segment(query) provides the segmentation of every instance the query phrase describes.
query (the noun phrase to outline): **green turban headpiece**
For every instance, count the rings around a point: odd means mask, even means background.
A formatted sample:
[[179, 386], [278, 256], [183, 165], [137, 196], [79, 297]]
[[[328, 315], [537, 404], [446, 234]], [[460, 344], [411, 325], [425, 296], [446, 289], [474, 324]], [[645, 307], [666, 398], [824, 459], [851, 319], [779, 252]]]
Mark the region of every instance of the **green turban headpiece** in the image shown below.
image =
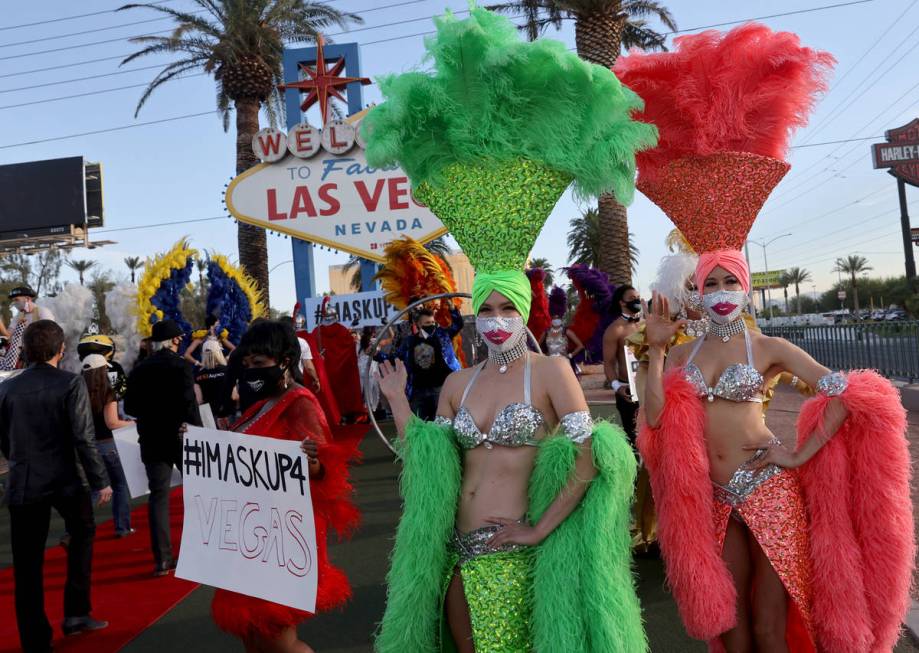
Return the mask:
[[631, 120], [631, 112], [642, 108], [641, 98], [621, 84], [609, 69], [583, 61], [560, 42], [549, 39], [522, 42], [511, 20], [470, 4], [470, 16], [462, 21], [449, 13], [435, 20], [436, 34], [425, 41], [428, 57], [435, 63], [433, 72], [414, 72], [383, 77], [379, 82], [385, 101], [371, 110], [362, 122], [370, 166], [401, 165], [412, 181], [415, 199], [426, 204], [446, 225], [478, 273], [472, 291], [475, 312], [494, 290], [511, 300], [526, 320], [530, 312], [531, 288], [523, 270], [536, 238], [559, 198], [571, 184], [577, 197], [589, 197], [612, 191], [620, 202], [630, 204], [634, 191], [635, 151], [655, 146], [657, 138], [654, 126]]

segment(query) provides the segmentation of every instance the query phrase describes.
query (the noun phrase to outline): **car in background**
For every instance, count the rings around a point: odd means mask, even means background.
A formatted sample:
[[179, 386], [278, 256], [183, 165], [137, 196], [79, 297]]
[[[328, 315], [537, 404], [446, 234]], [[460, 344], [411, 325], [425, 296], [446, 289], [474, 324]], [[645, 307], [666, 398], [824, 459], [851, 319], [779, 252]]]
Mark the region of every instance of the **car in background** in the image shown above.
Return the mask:
[[905, 311], [901, 309], [898, 308], [894, 309], [889, 309], [886, 313], [884, 320], [887, 321], [899, 321], [907, 319], [907, 315]]

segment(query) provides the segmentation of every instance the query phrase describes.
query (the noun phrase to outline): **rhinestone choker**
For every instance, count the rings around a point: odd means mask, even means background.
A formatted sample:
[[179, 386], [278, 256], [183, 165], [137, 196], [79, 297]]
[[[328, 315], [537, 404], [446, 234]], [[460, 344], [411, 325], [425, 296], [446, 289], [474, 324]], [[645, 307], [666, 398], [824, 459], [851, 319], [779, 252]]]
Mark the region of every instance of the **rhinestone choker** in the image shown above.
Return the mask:
[[497, 367], [500, 374], [507, 373], [509, 364], [528, 354], [527, 339], [525, 333], [518, 344], [504, 352], [498, 352], [494, 351], [489, 347], [488, 354], [489, 361]]
[[720, 339], [724, 342], [728, 342], [733, 336], [746, 331], [746, 324], [742, 316], [731, 323], [724, 325], [719, 324], [710, 320], [708, 327], [708, 333]]

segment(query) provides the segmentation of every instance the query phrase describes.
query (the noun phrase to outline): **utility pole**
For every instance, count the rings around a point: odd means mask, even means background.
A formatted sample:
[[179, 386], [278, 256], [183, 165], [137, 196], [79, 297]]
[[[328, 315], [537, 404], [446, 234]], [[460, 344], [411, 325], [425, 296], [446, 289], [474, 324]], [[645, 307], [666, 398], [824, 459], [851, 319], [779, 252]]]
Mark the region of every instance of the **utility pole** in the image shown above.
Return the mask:
[[[750, 239], [745, 243], [745, 247], [751, 242], [758, 245], [763, 248], [764, 264], [765, 268], [764, 272], [768, 273], [769, 272], [766, 249], [770, 244], [784, 237], [791, 236], [791, 233], [786, 233], [775, 237], [768, 241], [762, 242]], [[771, 284], [767, 284], [767, 288], [764, 292], [764, 307], [765, 305], [765, 292], [768, 292], [769, 302], [769, 316], [771, 321], [773, 319], [774, 313], [771, 301]], [[748, 267], [749, 265], [749, 256], [748, 258]]]
[[901, 227], [905, 258], [906, 281], [910, 281], [916, 277], [916, 269], [913, 250], [910, 221], [906, 199], [905, 181], [901, 178], [897, 178], [897, 183], [900, 211]]

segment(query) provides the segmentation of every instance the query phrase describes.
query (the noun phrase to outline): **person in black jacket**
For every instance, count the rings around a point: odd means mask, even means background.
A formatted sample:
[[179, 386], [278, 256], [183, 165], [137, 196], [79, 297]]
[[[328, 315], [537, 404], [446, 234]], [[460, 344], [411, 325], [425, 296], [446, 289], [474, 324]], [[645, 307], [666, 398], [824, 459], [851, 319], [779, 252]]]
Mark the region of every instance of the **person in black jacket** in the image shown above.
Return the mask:
[[169, 519], [170, 482], [173, 466], [181, 470], [183, 433], [185, 424], [201, 425], [194, 388], [193, 367], [177, 353], [184, 336], [178, 324], [171, 320], [162, 320], [153, 325], [151, 340], [152, 354], [136, 366], [129, 375], [124, 407], [125, 413], [136, 418], [142, 460], [146, 469], [149, 485], [149, 520], [152, 550], [155, 562], [154, 575], [163, 577], [175, 568], [176, 562], [173, 557]]
[[64, 634], [105, 628], [108, 623], [91, 618], [90, 583], [95, 525], [90, 491], [98, 491], [100, 504], [110, 501], [112, 492], [104, 464], [96, 448], [92, 413], [85, 384], [80, 377], [57, 368], [64, 351], [64, 333], [60, 326], [49, 320], [38, 320], [27, 327], [23, 334], [23, 350], [30, 366], [17, 376], [0, 384], [0, 449], [10, 462], [6, 500], [10, 510], [16, 614], [22, 650], [30, 653], [51, 651], [52, 631], [44, 610], [43, 561], [52, 507], [62, 516], [70, 537], [67, 577], [64, 593]]

